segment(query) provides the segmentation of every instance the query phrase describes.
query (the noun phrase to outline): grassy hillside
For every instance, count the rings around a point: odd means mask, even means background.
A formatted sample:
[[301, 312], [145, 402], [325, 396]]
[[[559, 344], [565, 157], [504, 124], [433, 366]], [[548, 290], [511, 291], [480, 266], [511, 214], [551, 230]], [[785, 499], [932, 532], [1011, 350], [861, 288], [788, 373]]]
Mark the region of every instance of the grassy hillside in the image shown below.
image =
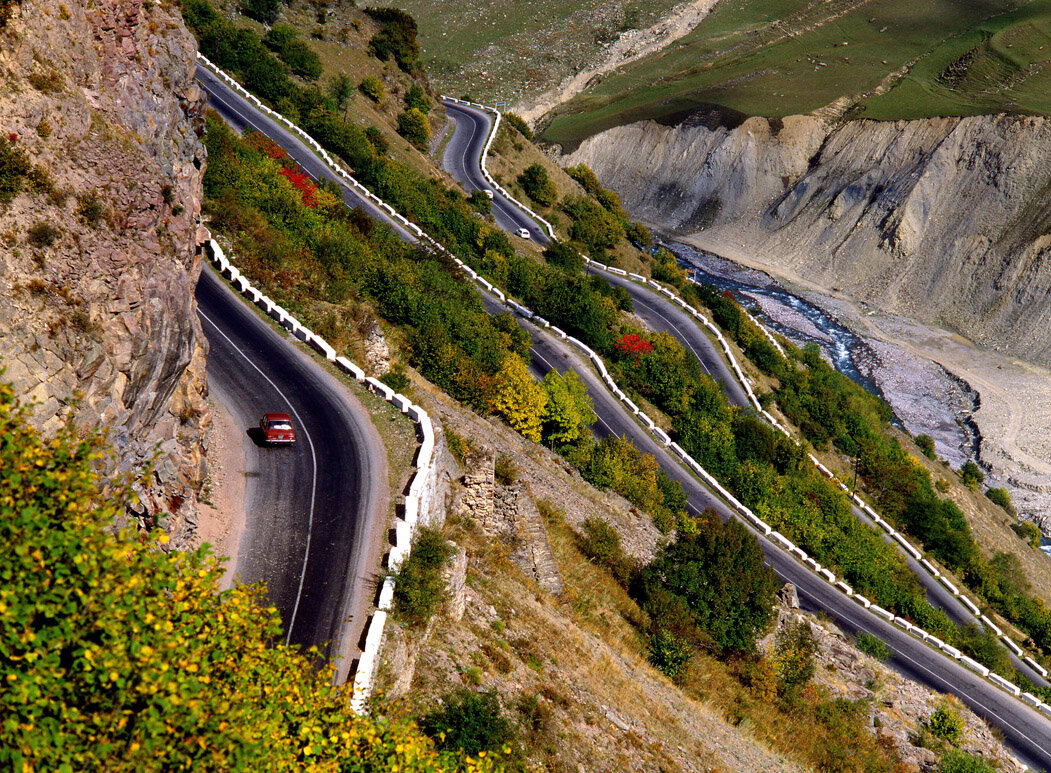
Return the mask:
[[[473, 0], [451, 3], [434, 0], [406, 0], [395, 5], [413, 14], [419, 24], [423, 59], [432, 79], [441, 89], [456, 96], [469, 91], [477, 100], [513, 102], [524, 96], [537, 93], [581, 69], [622, 31], [647, 27], [679, 3], [674, 0], [619, 0], [610, 3], [599, 0], [523, 0], [512, 2]], [[389, 5], [385, 1], [372, 0], [364, 5]]]
[[898, 0], [829, 0], [820, 4], [806, 0], [723, 0], [691, 34], [660, 54], [644, 59], [599, 83], [557, 110], [542, 137], [569, 147], [603, 128], [643, 119], [672, 120], [703, 106], [717, 106], [724, 119], [735, 114], [777, 116], [815, 111], [843, 98], [834, 114], [887, 119], [1007, 112], [1051, 113], [1051, 77], [1046, 66], [1051, 55], [1051, 1], [989, 0], [982, 2], [931, 0], [903, 3]]

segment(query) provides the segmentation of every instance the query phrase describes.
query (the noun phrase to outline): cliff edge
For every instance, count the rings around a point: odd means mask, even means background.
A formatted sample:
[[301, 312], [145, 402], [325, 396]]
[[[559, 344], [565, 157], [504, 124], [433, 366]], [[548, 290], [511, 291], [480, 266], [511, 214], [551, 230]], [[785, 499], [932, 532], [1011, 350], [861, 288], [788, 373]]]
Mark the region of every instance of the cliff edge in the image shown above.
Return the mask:
[[35, 400], [35, 421], [47, 431], [71, 413], [76, 424], [107, 427], [117, 453], [108, 471], [140, 469], [157, 454], [152, 474], [141, 486], [134, 516], [142, 529], [161, 524], [177, 548], [191, 545], [197, 517], [197, 495], [206, 476], [202, 436], [209, 422], [205, 374], [205, 342], [195, 312], [194, 289], [201, 267], [197, 228], [205, 153], [202, 142], [204, 99], [194, 82], [195, 46], [177, 10], [142, 0], [107, 2], [26, 0], [4, 3], [9, 17], [0, 32], [0, 121], [5, 159], [16, 159], [2, 172], [15, 179], [19, 163], [32, 165], [0, 211], [0, 363], [20, 394]]

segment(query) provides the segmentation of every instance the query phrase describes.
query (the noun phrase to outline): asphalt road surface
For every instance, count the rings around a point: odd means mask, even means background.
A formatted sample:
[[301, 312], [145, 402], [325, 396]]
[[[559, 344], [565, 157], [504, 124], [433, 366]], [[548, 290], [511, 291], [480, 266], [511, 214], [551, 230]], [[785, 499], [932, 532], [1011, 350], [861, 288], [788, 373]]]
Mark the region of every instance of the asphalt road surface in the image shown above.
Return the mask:
[[[207, 364], [210, 387], [244, 429], [247, 476], [245, 495], [246, 531], [235, 564], [236, 577], [244, 583], [266, 582], [269, 597], [278, 609], [290, 643], [317, 646], [343, 670], [348, 670], [373, 596], [384, 539], [387, 510], [386, 451], [368, 415], [350, 392], [283, 334], [264, 321], [207, 267], [201, 274], [196, 293], [199, 314], [210, 348]], [[267, 447], [260, 445], [255, 431], [262, 413], [272, 411], [291, 413], [298, 440], [293, 446]]]
[[[803, 606], [813, 611], [822, 610], [847, 631], [864, 631], [878, 636], [887, 643], [893, 653], [890, 663], [896, 670], [937, 690], [953, 693], [979, 714], [1002, 729], [1006, 743], [1022, 761], [1036, 769], [1051, 770], [1051, 722], [1040, 713], [997, 688], [960, 664], [851, 601], [788, 554], [757, 534], [770, 565], [782, 580], [796, 585]], [[599, 419], [595, 429], [600, 433], [627, 434], [643, 452], [652, 453], [671, 476], [683, 484], [691, 511], [699, 512], [706, 507], [714, 507], [723, 518], [735, 517], [729, 507], [682, 467], [621, 405], [572, 347], [527, 322], [521, 322], [533, 335], [533, 370], [539, 374], [551, 369], [573, 369], [583, 378], [593, 399]], [[240, 113], [247, 110], [249, 106], [238, 98], [234, 103]], [[487, 307], [504, 310], [493, 298], [486, 298]], [[474, 187], [488, 187], [478, 172], [480, 181], [467, 181]], [[476, 138], [468, 145], [481, 149]], [[279, 133], [273, 139], [283, 144]], [[538, 238], [537, 242], [546, 243], [546, 238]]]
[[496, 223], [505, 230], [515, 234], [520, 227], [530, 231], [531, 239], [542, 246], [550, 242], [542, 226], [497, 190], [485, 179], [480, 167], [480, 161], [493, 121], [492, 116], [485, 111], [443, 99], [447, 114], [455, 121], [456, 127], [453, 136], [448, 143], [443, 157], [443, 166], [469, 193], [475, 190], [493, 190], [493, 216]]

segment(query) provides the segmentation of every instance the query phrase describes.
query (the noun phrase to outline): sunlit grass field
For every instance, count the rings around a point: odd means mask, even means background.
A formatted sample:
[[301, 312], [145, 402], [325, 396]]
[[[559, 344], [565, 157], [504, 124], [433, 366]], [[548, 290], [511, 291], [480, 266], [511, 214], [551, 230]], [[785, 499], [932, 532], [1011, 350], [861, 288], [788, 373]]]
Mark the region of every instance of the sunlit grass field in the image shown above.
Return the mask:
[[544, 139], [572, 148], [583, 138], [608, 127], [643, 119], [671, 120], [704, 105], [717, 105], [729, 114], [779, 116], [811, 112], [847, 96], [842, 115], [890, 119], [1000, 112], [1051, 113], [1051, 0], [722, 0], [697, 29], [669, 48], [608, 77], [559, 109], [544, 132]]

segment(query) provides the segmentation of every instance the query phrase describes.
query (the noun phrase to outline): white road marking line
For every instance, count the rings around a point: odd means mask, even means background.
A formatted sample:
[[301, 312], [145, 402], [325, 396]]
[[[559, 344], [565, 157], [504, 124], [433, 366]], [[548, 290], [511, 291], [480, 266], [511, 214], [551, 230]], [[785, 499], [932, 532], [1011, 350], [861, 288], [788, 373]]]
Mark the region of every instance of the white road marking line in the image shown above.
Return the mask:
[[308, 429], [289, 399], [281, 390], [254, 362], [251, 358], [230, 339], [222, 329], [198, 307], [198, 314], [214, 327], [217, 331], [254, 369], [258, 371], [283, 399], [291, 412], [296, 418], [303, 430], [310, 448], [313, 468], [307, 537], [299, 584], [293, 610], [287, 626], [286, 645], [289, 644], [300, 601], [305, 579], [305, 572], [309, 556], [316, 498], [317, 464], [315, 449]]

